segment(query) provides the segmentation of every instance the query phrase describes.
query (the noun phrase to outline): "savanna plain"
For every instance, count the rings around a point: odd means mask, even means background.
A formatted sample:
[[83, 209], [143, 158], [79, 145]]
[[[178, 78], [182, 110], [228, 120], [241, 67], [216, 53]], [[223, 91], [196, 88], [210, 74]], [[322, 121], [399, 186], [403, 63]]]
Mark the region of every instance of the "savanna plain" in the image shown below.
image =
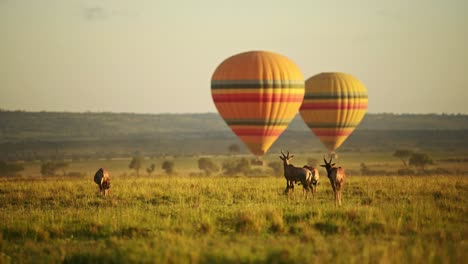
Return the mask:
[[[161, 160], [145, 159], [146, 163], [155, 162], [159, 167], [151, 176], [141, 172], [139, 177], [128, 166], [130, 159], [94, 160], [71, 162], [68, 170], [84, 172], [81, 176], [58, 176], [48, 177], [33, 175], [39, 171], [39, 162], [25, 162], [22, 176], [0, 178], [0, 262], [6, 263], [255, 263], [461, 263], [467, 259], [467, 208], [468, 178], [462, 175], [452, 174], [411, 175], [401, 176], [391, 172], [384, 176], [360, 175], [358, 168], [364, 158], [371, 167], [398, 167], [400, 162], [388, 153], [379, 154], [366, 153], [340, 156], [337, 164], [350, 169], [343, 191], [343, 206], [334, 207], [332, 190], [324, 170], [320, 170], [321, 180], [316, 197], [304, 197], [301, 185], [288, 195], [284, 195], [285, 179], [281, 176], [276, 176], [264, 166], [258, 170], [255, 176], [226, 176], [221, 172], [207, 177], [199, 171], [197, 165], [198, 157], [172, 157], [175, 167], [174, 175], [166, 175], [160, 168]], [[106, 167], [111, 173], [112, 186], [108, 197], [101, 197], [92, 179], [98, 167]], [[437, 166], [458, 167], [460, 172], [466, 169], [466, 163], [448, 163], [438, 162]], [[231, 157], [211, 156], [218, 163]], [[300, 165], [306, 162], [305, 157], [292, 163]], [[279, 160], [276, 154], [265, 158], [274, 161]]]

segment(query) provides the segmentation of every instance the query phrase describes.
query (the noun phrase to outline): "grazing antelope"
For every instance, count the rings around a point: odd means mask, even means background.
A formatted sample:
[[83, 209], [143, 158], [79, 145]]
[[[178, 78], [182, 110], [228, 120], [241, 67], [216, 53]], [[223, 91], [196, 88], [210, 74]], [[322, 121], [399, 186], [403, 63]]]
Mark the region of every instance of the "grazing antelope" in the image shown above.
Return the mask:
[[317, 190], [317, 186], [319, 183], [319, 173], [318, 169], [308, 165], [305, 165], [302, 167], [307, 169], [311, 172], [311, 176], [310, 187], [312, 189], [312, 193], [314, 198], [316, 197]]
[[342, 191], [344, 183], [346, 176], [343, 168], [341, 167], [334, 167], [335, 163], [332, 164], [332, 157], [330, 157], [330, 161], [328, 163], [325, 158], [325, 156], [323, 159], [325, 163], [325, 165], [320, 165], [321, 167], [325, 167], [327, 171], [328, 177], [330, 181], [334, 193], [335, 201], [335, 207], [337, 204], [341, 206], [342, 198]]
[[101, 195], [107, 196], [108, 193], [111, 186], [110, 181], [109, 172], [103, 169], [101, 167], [96, 173], [94, 177], [94, 182], [98, 185], [99, 189]]
[[289, 150], [286, 155], [281, 151], [282, 156], [278, 157], [283, 161], [284, 175], [286, 179], [287, 187], [286, 185], [285, 193], [288, 193], [290, 189], [294, 190], [294, 183], [300, 182], [303, 187], [303, 193], [309, 192], [312, 175], [311, 171], [305, 168], [296, 167], [289, 163], [290, 159], [294, 158], [294, 155], [289, 156]]

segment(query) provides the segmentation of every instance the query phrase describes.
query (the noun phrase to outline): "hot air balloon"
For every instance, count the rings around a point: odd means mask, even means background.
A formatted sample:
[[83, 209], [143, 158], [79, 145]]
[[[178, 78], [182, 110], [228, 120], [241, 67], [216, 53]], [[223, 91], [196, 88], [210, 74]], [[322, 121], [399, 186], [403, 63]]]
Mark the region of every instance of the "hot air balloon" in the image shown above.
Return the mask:
[[302, 103], [305, 91], [303, 75], [295, 63], [286, 57], [272, 52], [262, 51], [251, 51], [232, 56], [223, 61], [214, 71], [211, 82], [211, 91], [213, 100], [219, 113], [228, 125], [254, 155], [260, 156], [266, 153], [270, 147], [283, 132], [297, 113]]
[[367, 90], [359, 80], [352, 76], [344, 73], [331, 72], [329, 73], [323, 73], [313, 76], [307, 80], [305, 84], [306, 90], [303, 103], [300, 109], [301, 116], [308, 126], [327, 148], [330, 152], [334, 152], [343, 143], [359, 124], [367, 111], [368, 99]]

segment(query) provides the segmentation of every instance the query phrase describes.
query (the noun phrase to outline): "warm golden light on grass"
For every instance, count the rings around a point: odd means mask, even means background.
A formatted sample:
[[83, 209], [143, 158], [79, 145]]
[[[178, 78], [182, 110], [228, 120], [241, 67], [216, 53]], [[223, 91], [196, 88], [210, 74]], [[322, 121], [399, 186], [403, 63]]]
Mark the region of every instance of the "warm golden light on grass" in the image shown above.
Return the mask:
[[330, 262], [385, 262], [398, 263], [416, 260], [426, 262], [457, 262], [466, 258], [466, 229], [463, 223], [467, 213], [465, 196], [468, 189], [468, 178], [455, 176], [399, 177], [386, 176], [378, 177], [351, 177], [343, 193], [343, 205], [340, 209], [333, 206], [332, 192], [328, 182], [322, 180], [316, 201], [304, 200], [298, 189], [290, 198], [282, 194], [285, 179], [269, 177], [193, 177], [179, 176], [175, 178], [163, 177], [153, 178], [113, 177], [113, 187], [107, 200], [98, 196], [94, 184], [88, 179], [43, 178], [31, 181], [22, 179], [1, 179], [0, 184], [0, 197], [2, 221], [0, 247], [3, 260], [30, 262], [39, 259], [45, 262], [82, 262], [105, 261], [121, 263], [136, 262], [178, 263], [235, 262], [305, 262], [309, 263]]

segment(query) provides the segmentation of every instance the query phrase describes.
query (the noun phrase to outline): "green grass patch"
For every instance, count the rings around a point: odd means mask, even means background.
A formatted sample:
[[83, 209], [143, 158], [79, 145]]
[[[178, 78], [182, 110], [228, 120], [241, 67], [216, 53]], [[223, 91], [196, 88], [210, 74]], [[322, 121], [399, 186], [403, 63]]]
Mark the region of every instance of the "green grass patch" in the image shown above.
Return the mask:
[[31, 179], [23, 178], [0, 178], [0, 212], [2, 223], [0, 227], [0, 262], [89, 263], [308, 263], [330, 262], [347, 263], [377, 262], [460, 263], [468, 257], [466, 216], [468, 215], [466, 199], [468, 179], [460, 176], [397, 177], [390, 176], [374, 177], [353, 176], [349, 178], [344, 187], [342, 207], [334, 207], [331, 189], [328, 182], [322, 180], [316, 200], [305, 199], [299, 187], [291, 195], [283, 195], [284, 179], [275, 177], [144, 177], [114, 176], [109, 198], [100, 198], [96, 186], [89, 178], [44, 177]]

